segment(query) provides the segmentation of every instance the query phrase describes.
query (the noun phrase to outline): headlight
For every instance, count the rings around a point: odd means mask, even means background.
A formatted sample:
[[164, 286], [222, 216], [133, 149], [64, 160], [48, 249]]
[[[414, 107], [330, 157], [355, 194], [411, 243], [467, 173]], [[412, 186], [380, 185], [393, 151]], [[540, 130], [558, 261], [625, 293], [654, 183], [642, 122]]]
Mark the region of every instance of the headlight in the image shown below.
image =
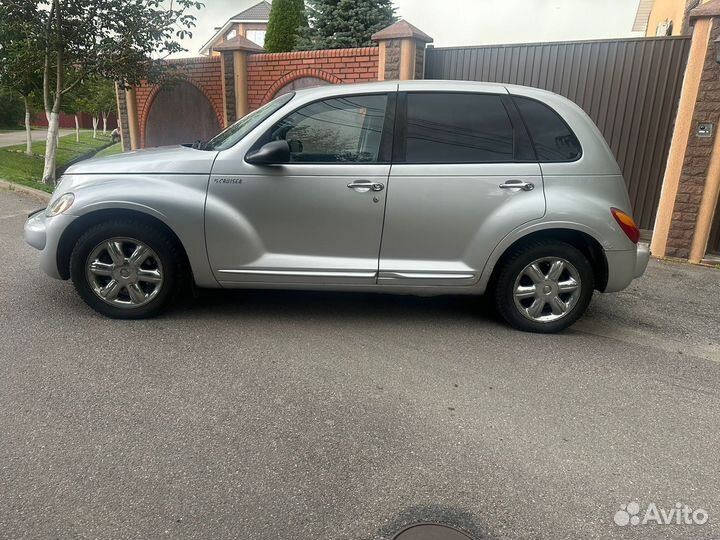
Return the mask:
[[46, 216], [51, 217], [61, 214], [67, 210], [71, 207], [74, 201], [74, 193], [65, 193], [57, 199], [50, 205], [46, 211]]

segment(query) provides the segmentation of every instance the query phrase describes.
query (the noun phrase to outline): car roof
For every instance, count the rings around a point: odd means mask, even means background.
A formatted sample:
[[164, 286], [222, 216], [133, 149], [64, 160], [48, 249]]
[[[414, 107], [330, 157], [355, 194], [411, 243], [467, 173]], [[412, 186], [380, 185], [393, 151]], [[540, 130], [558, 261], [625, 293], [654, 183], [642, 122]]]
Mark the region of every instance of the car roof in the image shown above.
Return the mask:
[[349, 95], [357, 93], [387, 92], [392, 91], [466, 91], [500, 93], [507, 93], [507, 85], [499, 83], [447, 80], [415, 80], [395, 81], [385, 81], [365, 83], [327, 85], [295, 91], [298, 97], [312, 96], [321, 97], [333, 95]]

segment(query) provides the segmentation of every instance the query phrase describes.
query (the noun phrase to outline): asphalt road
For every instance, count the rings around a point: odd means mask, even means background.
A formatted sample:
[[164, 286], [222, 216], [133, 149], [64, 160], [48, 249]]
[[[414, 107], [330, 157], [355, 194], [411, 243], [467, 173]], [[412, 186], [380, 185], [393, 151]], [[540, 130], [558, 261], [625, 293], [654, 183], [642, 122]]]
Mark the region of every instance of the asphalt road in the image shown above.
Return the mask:
[[[431, 298], [281, 292], [209, 293], [153, 321], [116, 322], [96, 315], [77, 298], [70, 283], [52, 281], [39, 272], [36, 253], [20, 239], [24, 214], [38, 203], [7, 191], [0, 196], [0, 538], [389, 539], [405, 523], [436, 520], [465, 528], [477, 538], [711, 538], [720, 536], [720, 270], [653, 261], [646, 276], [620, 295], [597, 295], [587, 316], [571, 330], [552, 336], [522, 334], [498, 322], [472, 298]], [[709, 521], [703, 525], [615, 525], [613, 518], [621, 504], [633, 501], [670, 511], [677, 502], [708, 511]]]
[[[18, 130], [16, 131], [9, 131], [4, 133], [0, 133], [0, 147], [13, 146], [13, 145], [24, 144], [26, 141], [26, 135], [24, 130]], [[47, 136], [47, 129], [32, 129], [32, 138], [33, 142], [45, 140]], [[61, 136], [67, 135], [75, 132], [75, 129], [69, 129], [61, 128], [59, 131]]]

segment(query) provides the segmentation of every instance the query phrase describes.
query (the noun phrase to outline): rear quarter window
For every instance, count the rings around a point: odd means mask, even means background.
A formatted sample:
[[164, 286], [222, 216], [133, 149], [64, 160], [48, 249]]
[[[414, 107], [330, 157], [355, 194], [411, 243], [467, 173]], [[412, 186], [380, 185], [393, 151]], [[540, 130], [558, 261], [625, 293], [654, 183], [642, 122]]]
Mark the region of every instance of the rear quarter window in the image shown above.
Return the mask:
[[578, 139], [564, 120], [550, 107], [536, 100], [524, 97], [512, 96], [526, 125], [534, 146], [539, 162], [572, 162], [580, 158], [582, 154], [582, 149]]

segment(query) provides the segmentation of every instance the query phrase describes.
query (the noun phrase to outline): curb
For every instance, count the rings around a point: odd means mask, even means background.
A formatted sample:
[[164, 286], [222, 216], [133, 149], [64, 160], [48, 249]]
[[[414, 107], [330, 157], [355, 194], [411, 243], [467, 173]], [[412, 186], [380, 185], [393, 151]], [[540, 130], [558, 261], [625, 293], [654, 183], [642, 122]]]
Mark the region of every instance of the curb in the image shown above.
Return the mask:
[[4, 189], [9, 191], [13, 191], [19, 193], [33, 197], [45, 203], [50, 201], [51, 194], [34, 188], [11, 182], [4, 180], [0, 180], [0, 189]]

